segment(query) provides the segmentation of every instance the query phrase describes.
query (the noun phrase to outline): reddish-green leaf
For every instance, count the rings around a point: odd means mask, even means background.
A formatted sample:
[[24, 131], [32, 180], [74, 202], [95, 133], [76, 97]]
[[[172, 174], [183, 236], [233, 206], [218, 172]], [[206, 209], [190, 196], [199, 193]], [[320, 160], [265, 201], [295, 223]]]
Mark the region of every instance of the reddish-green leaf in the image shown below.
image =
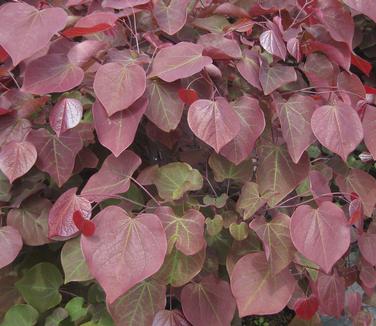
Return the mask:
[[258, 216], [250, 223], [249, 227], [255, 231], [263, 243], [266, 257], [270, 265], [271, 270], [273, 274], [277, 274], [287, 267], [294, 257], [295, 249], [290, 237], [290, 217], [280, 212], [268, 222], [263, 216]]
[[269, 206], [274, 206], [284, 198], [299, 185], [299, 183], [307, 177], [308, 173], [308, 158], [304, 153], [298, 164], [294, 164], [285, 146], [279, 146], [269, 143], [263, 143], [258, 147], [259, 159], [260, 157], [259, 166], [256, 173], [256, 178], [261, 196], [267, 200]]
[[109, 305], [109, 311], [114, 321], [116, 326], [132, 326], [151, 325], [154, 317], [158, 311], [164, 309], [166, 302], [166, 287], [151, 279], [150, 280], [146, 280], [136, 285], [132, 288], [124, 295], [118, 298], [116, 301]]
[[246, 220], [253, 216], [257, 211], [259, 209], [266, 203], [266, 200], [260, 196], [258, 184], [253, 182], [246, 182], [243, 186], [239, 197], [236, 206], [237, 211], [242, 214], [244, 220]]
[[160, 218], [165, 230], [168, 242], [168, 253], [171, 253], [174, 246], [184, 254], [189, 256], [197, 253], [202, 249], [205, 244], [204, 235], [204, 230], [205, 218], [199, 211], [192, 209], [185, 211], [183, 216], [178, 216], [170, 207], [164, 206], [166, 207], [158, 207], [154, 213]]

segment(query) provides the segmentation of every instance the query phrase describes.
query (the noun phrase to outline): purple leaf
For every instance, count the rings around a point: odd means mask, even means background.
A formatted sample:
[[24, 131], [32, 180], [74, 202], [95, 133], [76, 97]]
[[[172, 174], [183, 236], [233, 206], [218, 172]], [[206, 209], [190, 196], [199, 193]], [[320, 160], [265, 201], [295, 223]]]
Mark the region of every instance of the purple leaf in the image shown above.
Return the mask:
[[130, 150], [126, 150], [117, 158], [112, 155], [108, 156], [104, 162], [100, 170], [96, 174], [92, 175], [81, 192], [81, 195], [91, 201], [99, 202], [107, 198], [111, 198], [111, 196], [125, 192], [129, 189], [130, 183], [130, 178], [134, 172], [141, 164], [141, 159]]
[[307, 205], [298, 206], [292, 216], [290, 229], [291, 233], [291, 238], [297, 250], [307, 258], [320, 266], [325, 273], [329, 273], [334, 265], [348, 249], [350, 244], [350, 229], [347, 223], [343, 210], [331, 202], [325, 201], [319, 205], [318, 209], [314, 209]]
[[100, 67], [95, 75], [94, 86], [94, 90], [97, 97], [104, 107], [108, 115], [110, 116], [117, 112], [128, 108], [138, 99], [144, 94], [146, 87], [146, 77], [144, 69], [137, 64], [126, 65], [120, 63], [114, 62], [112, 63], [108, 63]]
[[117, 9], [121, 9], [133, 7], [139, 5], [145, 4], [149, 2], [151, 0], [103, 0], [102, 6], [105, 8], [107, 7]]
[[11, 226], [4, 226], [0, 228], [0, 244], [1, 248], [0, 255], [0, 269], [10, 264], [15, 259], [22, 248], [23, 245], [22, 238], [18, 230]]
[[62, 8], [49, 8], [38, 11], [34, 6], [23, 3], [11, 3], [3, 4], [0, 8], [0, 31], [0, 44], [12, 58], [14, 67], [23, 60], [30, 57], [47, 45], [51, 38], [59, 31], [65, 27], [68, 16]]
[[278, 98], [276, 102], [278, 110], [278, 115], [280, 120], [283, 137], [286, 141], [289, 153], [294, 163], [298, 163], [305, 150], [316, 140], [311, 128], [311, 118], [316, 106], [314, 100], [310, 97], [297, 94], [290, 97], [288, 101], [284, 101], [282, 98]]
[[153, 122], [157, 127], [166, 132], [170, 132], [171, 130], [175, 130], [180, 122], [184, 108], [184, 103], [178, 98], [179, 84], [166, 83], [157, 79], [149, 82], [147, 88], [149, 96], [149, 103], [148, 108], [145, 114], [149, 120]]
[[340, 156], [345, 162], [348, 156], [359, 144], [363, 138], [363, 128], [359, 117], [356, 111], [350, 106], [344, 103], [338, 103], [331, 105], [325, 105], [316, 109], [312, 115], [311, 124], [313, 132], [321, 144]]
[[240, 129], [240, 119], [226, 99], [222, 97], [217, 97], [215, 101], [205, 100], [199, 100], [195, 102], [189, 107], [188, 116], [188, 122], [189, 126], [195, 135], [214, 149], [217, 153], [239, 133]]
[[72, 98], [64, 98], [57, 102], [54, 106], [50, 112], [49, 117], [49, 121], [52, 128], [56, 133], [59, 137], [66, 131], [73, 128], [79, 124], [83, 114], [83, 108], [81, 103], [79, 100]]
[[147, 107], [148, 101], [144, 98], [140, 98], [127, 109], [116, 113], [109, 117], [102, 104], [97, 99], [92, 108], [95, 129], [100, 143], [107, 148], [117, 157], [132, 144], [138, 127], [144, 113]]
[[259, 76], [261, 85], [263, 89], [265, 96], [270, 94], [277, 89], [291, 82], [296, 81], [297, 75], [294, 68], [289, 66], [279, 64], [275, 64], [271, 67], [267, 66], [264, 61], [260, 68]]
[[67, 55], [70, 62], [74, 65], [79, 66], [83, 66], [95, 57], [97, 53], [106, 48], [106, 43], [101, 41], [91, 40], [88, 40], [78, 43], [70, 49]]
[[81, 237], [81, 246], [91, 274], [95, 277], [106, 293], [106, 299], [109, 304], [113, 304], [118, 298], [138, 283], [144, 280], [158, 271], [162, 264], [167, 250], [167, 243], [165, 233], [162, 225], [157, 216], [153, 214], [140, 214], [135, 218], [131, 218], [122, 208], [115, 206], [108, 206], [92, 219], [96, 226], [96, 231], [93, 237]]
[[233, 140], [232, 140], [220, 150], [220, 154], [224, 156], [233, 163], [237, 165], [249, 157], [254, 147], [255, 142], [260, 136], [264, 130], [265, 126], [265, 121], [264, 114], [259, 105], [258, 100], [248, 96], [242, 96], [232, 103], [232, 107], [239, 117], [240, 123], [240, 130]]
[[376, 8], [374, 4], [373, 0], [343, 0], [343, 2], [351, 8], [369, 17], [370, 18], [375, 22], [376, 22]]
[[280, 32], [278, 27], [273, 23], [268, 24], [271, 28], [268, 30], [263, 32], [260, 36], [260, 43], [263, 48], [271, 54], [280, 58], [284, 60], [286, 59], [287, 52], [285, 43]]
[[236, 65], [236, 67], [243, 78], [254, 87], [262, 91], [259, 76], [260, 65], [259, 60], [259, 55], [256, 51], [247, 49], [243, 51], [243, 55], [240, 61]]
[[190, 0], [172, 0], [168, 1], [164, 0], [153, 0], [153, 15], [162, 31], [170, 35], [177, 33], [185, 25], [187, 17], [187, 11]]
[[235, 39], [231, 39], [224, 36], [224, 34], [216, 33], [209, 33], [200, 36], [196, 43], [204, 47], [204, 55], [210, 56], [212, 59], [216, 60], [237, 59], [241, 58], [242, 54], [240, 47], [238, 43]]
[[189, 77], [199, 72], [207, 65], [212, 64], [212, 58], [202, 55], [203, 47], [200, 45], [188, 42], [180, 42], [178, 44], [161, 49], [156, 56], [153, 63], [149, 78], [158, 77], [167, 82], [172, 82], [182, 78]]
[[0, 152], [0, 169], [8, 178], [11, 184], [16, 179], [22, 176], [28, 172], [32, 167], [35, 163], [37, 159], [37, 151], [33, 144], [27, 141], [17, 142], [12, 141], [3, 146]]
[[82, 197], [76, 196], [77, 188], [71, 188], [62, 194], [57, 200], [52, 207], [49, 212], [48, 221], [48, 237], [51, 239], [65, 240], [77, 235], [79, 231], [73, 220], [73, 215], [75, 211], [80, 211], [82, 215], [85, 219], [90, 219], [91, 213], [91, 206], [90, 202], [86, 199]]
[[8, 143], [13, 141], [17, 142], [21, 142], [25, 140], [32, 128], [31, 122], [26, 119], [18, 119], [11, 115], [0, 118], [0, 147]]
[[38, 158], [36, 164], [39, 169], [49, 174], [55, 181], [60, 188], [70, 177], [73, 170], [76, 156], [81, 149], [83, 145], [81, 138], [77, 131], [73, 130], [68, 131], [60, 137], [52, 134], [42, 127], [41, 129], [33, 130], [29, 133], [28, 140], [36, 147], [38, 154]]
[[25, 70], [24, 81], [22, 88], [24, 92], [40, 95], [56, 92], [65, 92], [81, 84], [85, 74], [81, 68], [72, 64], [66, 55], [60, 54], [49, 54], [33, 61], [28, 64]]

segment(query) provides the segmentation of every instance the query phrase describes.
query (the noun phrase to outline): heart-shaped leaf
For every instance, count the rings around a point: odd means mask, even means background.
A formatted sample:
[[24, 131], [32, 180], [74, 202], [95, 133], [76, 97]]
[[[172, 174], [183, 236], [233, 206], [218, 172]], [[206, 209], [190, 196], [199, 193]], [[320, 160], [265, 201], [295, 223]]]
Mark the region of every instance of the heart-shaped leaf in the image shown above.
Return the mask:
[[116, 206], [108, 206], [92, 219], [96, 226], [96, 231], [94, 237], [81, 237], [81, 246], [91, 274], [95, 277], [106, 293], [107, 302], [111, 304], [135, 285], [155, 273], [162, 265], [167, 249], [167, 242], [165, 233], [162, 225], [157, 216], [153, 214], [141, 214], [134, 218], [129, 217], [127, 213], [121, 208]]
[[50, 263], [39, 263], [28, 270], [20, 280], [16, 282], [16, 287], [26, 302], [34, 307], [40, 312], [44, 312], [60, 303], [62, 299], [59, 289], [63, 283], [63, 279], [58, 268], [54, 265]]
[[252, 164], [250, 160], [244, 161], [240, 164], [236, 165], [219, 155], [214, 152], [209, 158], [208, 163], [214, 174], [215, 181], [222, 182], [227, 179], [228, 180], [242, 181], [250, 179], [252, 172]]
[[52, 128], [56, 133], [59, 136], [69, 129], [73, 128], [79, 124], [83, 114], [83, 108], [81, 103], [79, 100], [72, 98], [64, 98], [57, 102], [54, 106], [50, 112], [49, 117], [49, 121]]
[[235, 112], [238, 116], [240, 120], [240, 130], [234, 139], [233, 139], [220, 150], [220, 154], [224, 156], [229, 160], [237, 165], [249, 157], [254, 147], [256, 141], [265, 129], [265, 120], [263, 111], [261, 109], [257, 100], [248, 96], [243, 96], [231, 104]]
[[307, 205], [302, 205], [297, 207], [291, 218], [291, 223], [290, 230], [293, 243], [297, 250], [306, 257], [316, 263], [322, 268], [324, 272], [329, 273], [334, 265], [348, 249], [350, 244], [350, 230], [343, 212], [340, 208], [331, 202], [325, 201], [319, 205], [318, 209], [314, 209]]
[[84, 77], [84, 71], [79, 67], [71, 63], [66, 55], [60, 54], [49, 54], [39, 58], [29, 63], [26, 67], [24, 75], [24, 82], [22, 88], [24, 92], [38, 95], [42, 95], [55, 92], [65, 92], [81, 84]]
[[80, 211], [84, 217], [84, 218], [89, 219], [91, 215], [91, 207], [90, 203], [86, 198], [80, 197], [76, 195], [77, 188], [71, 188], [62, 194], [54, 204], [50, 211], [49, 210], [48, 225], [49, 229], [48, 233], [48, 237], [52, 239], [56, 238], [60, 238], [65, 239], [70, 238], [76, 235], [79, 230], [74, 223], [73, 219], [73, 215], [75, 211]]
[[138, 326], [141, 325], [151, 325], [155, 314], [164, 308], [166, 303], [166, 287], [151, 279], [150, 280], [146, 280], [136, 285], [132, 288], [124, 295], [120, 297], [113, 303], [109, 307], [109, 311], [116, 325]]
[[98, 101], [95, 102], [92, 109], [96, 133], [101, 144], [110, 150], [116, 158], [126, 149], [131, 145], [136, 134], [137, 129], [149, 102], [144, 98], [140, 98], [127, 109], [116, 113], [109, 117], [102, 104]]
[[154, 60], [149, 78], [158, 77], [167, 82], [171, 82], [194, 75], [202, 70], [207, 65], [212, 64], [212, 58], [202, 55], [203, 47], [200, 45], [188, 42], [180, 42], [178, 44], [161, 49], [157, 54]]
[[0, 30], [2, 31], [0, 37], [0, 44], [12, 58], [13, 64], [15, 66], [24, 59], [28, 58], [47, 45], [50, 39], [65, 26], [68, 16], [62, 8], [53, 7], [44, 9], [39, 11], [35, 7], [23, 2], [21, 3], [8, 3], [1, 6], [0, 11], [0, 15], [2, 18], [0, 22]]
[[185, 25], [187, 17], [187, 11], [190, 0], [172, 0], [168, 1], [164, 0], [157, 0], [153, 2], [153, 15], [162, 31], [170, 35], [172, 35], [176, 33]]
[[299, 298], [295, 303], [294, 308], [297, 315], [300, 319], [307, 320], [311, 320], [317, 311], [319, 306], [319, 303], [317, 297], [313, 295], [309, 296], [311, 297], [303, 298]]
[[13, 181], [27, 173], [32, 167], [35, 163], [37, 159], [37, 151], [34, 145], [27, 141], [17, 142], [13, 141], [8, 143], [1, 148], [0, 155], [0, 169], [8, 178], [11, 184]]
[[179, 95], [179, 88], [178, 84], [169, 84], [157, 79], [149, 82], [147, 88], [149, 95], [149, 103], [148, 108], [145, 114], [150, 121], [154, 123], [157, 127], [166, 132], [170, 132], [171, 130], [175, 130], [180, 122], [184, 109], [184, 105], [177, 95]]
[[145, 72], [142, 67], [136, 64], [124, 64], [117, 62], [112, 62], [104, 65], [99, 68], [96, 73], [93, 86], [96, 96], [103, 105], [108, 115], [111, 116], [115, 113], [129, 108], [132, 104], [144, 94], [146, 87], [146, 77]]
[[71, 175], [73, 170], [76, 156], [83, 146], [82, 140], [79, 134], [76, 130], [69, 130], [61, 136], [59, 138], [43, 128], [36, 130], [32, 130], [28, 136], [28, 140], [34, 145], [38, 153], [38, 158], [36, 164], [39, 169], [49, 174], [55, 181], [59, 187], [65, 183]]
[[[231, 293], [230, 285], [226, 282], [212, 275], [209, 275], [201, 280], [200, 282], [187, 284], [183, 289], [181, 293], [181, 303], [184, 314], [189, 321], [194, 325], [200, 326], [213, 325], [230, 325], [232, 319], [234, 315], [236, 306], [235, 301]], [[199, 311], [196, 307], [200, 307]]]
[[160, 218], [165, 230], [168, 242], [168, 253], [171, 253], [174, 246], [184, 254], [189, 256], [195, 254], [201, 250], [205, 244], [204, 235], [204, 228], [205, 218], [199, 211], [192, 209], [185, 211], [183, 216], [177, 216], [170, 207], [158, 207], [154, 213]]
[[240, 119], [226, 99], [222, 97], [217, 97], [215, 101], [207, 100], [199, 100], [195, 102], [189, 107], [188, 116], [188, 122], [189, 126], [195, 135], [214, 149], [217, 153], [239, 133], [240, 129]]
[[359, 248], [362, 255], [367, 262], [374, 266], [376, 265], [376, 259], [375, 255], [376, 245], [376, 227], [375, 223], [372, 223], [369, 227], [367, 231], [368, 232], [365, 232], [359, 237], [358, 242]]
[[99, 202], [107, 198], [111, 198], [111, 196], [125, 192], [129, 189], [130, 183], [130, 178], [141, 163], [141, 158], [133, 152], [129, 150], [126, 150], [117, 158], [112, 155], [109, 155], [104, 162], [101, 168], [98, 172], [91, 176], [87, 183], [81, 192], [82, 196], [91, 201]]
[[15, 259], [22, 248], [23, 244], [21, 235], [17, 229], [11, 226], [4, 226], [0, 228], [0, 242], [2, 250], [0, 252], [0, 269], [10, 264]]
[[337, 103], [334, 105], [324, 105], [315, 110], [312, 116], [311, 123], [313, 132], [321, 144], [340, 156], [345, 162], [348, 156], [359, 144], [363, 138], [363, 128], [359, 117], [356, 111], [350, 106], [344, 103]]
[[38, 311], [31, 306], [26, 304], [15, 304], [8, 310], [4, 317], [3, 321], [1, 325], [4, 326], [15, 326], [13, 325], [22, 326], [32, 326], [36, 324], [38, 320], [39, 315]]
[[246, 220], [253, 216], [257, 211], [259, 209], [266, 203], [266, 200], [260, 196], [259, 191], [259, 187], [257, 183], [251, 182], [246, 182], [243, 186], [239, 197], [236, 206], [237, 211], [242, 214], [244, 220]]
[[264, 216], [258, 216], [250, 223], [249, 227], [254, 230], [262, 241], [266, 257], [274, 274], [277, 274], [287, 267], [294, 257], [296, 251], [290, 237], [290, 217], [284, 214], [279, 213], [268, 222]]
[[190, 325], [183, 315], [179, 310], [161, 310], [155, 315], [152, 326], [190, 326]]
[[251, 315], [264, 315], [278, 313], [286, 306], [293, 294], [295, 287], [295, 281], [288, 269], [286, 269], [274, 276], [267, 261], [264, 252], [252, 253], [242, 257], [235, 265], [230, 277], [232, 293], [235, 297], [240, 317]]
[[157, 171], [153, 180], [158, 190], [159, 195], [164, 199], [169, 200], [176, 200], [182, 197], [185, 192], [190, 191], [198, 190], [202, 188], [203, 184], [203, 179], [201, 175], [198, 170], [194, 169], [186, 163], [174, 162], [176, 163], [170, 163], [159, 168]]
[[269, 95], [270, 94], [277, 89], [291, 82], [296, 81], [297, 77], [296, 71], [293, 67], [287, 66], [280, 64], [275, 64], [270, 67], [264, 62], [260, 68], [259, 77], [261, 85], [265, 95]]

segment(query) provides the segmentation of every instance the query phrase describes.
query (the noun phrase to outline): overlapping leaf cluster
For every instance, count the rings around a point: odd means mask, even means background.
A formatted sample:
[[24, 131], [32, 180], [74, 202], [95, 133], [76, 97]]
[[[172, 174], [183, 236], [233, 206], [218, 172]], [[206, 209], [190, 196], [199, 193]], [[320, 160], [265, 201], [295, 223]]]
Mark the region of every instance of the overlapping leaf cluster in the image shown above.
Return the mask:
[[376, 201], [376, 133], [375, 82], [370, 62], [374, 56], [376, 8], [372, 0], [236, 0], [232, 1], [196, 0], [30, 0], [4, 3], [0, 7], [0, 314], [4, 317], [1, 325], [39, 325], [132, 326], [192, 325], [197, 326], [240, 325], [250, 316], [276, 314], [288, 308], [296, 313], [291, 325], [320, 324], [321, 316], [349, 319], [356, 325], [373, 325], [374, 319], [368, 308], [376, 303], [376, 225], [374, 212]]

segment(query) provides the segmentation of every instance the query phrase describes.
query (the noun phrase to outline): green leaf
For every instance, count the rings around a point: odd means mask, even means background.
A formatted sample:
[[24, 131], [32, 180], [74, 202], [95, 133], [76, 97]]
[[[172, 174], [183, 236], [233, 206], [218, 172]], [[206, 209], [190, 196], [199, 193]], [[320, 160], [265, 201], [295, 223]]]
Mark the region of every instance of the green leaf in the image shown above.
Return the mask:
[[215, 180], [218, 182], [222, 182], [227, 179], [230, 179], [238, 181], [247, 181], [252, 175], [252, 164], [250, 160], [244, 161], [238, 165], [234, 164], [223, 157], [213, 152], [209, 159], [209, 165], [213, 171]]
[[163, 166], [159, 168], [156, 174], [154, 182], [158, 190], [159, 196], [166, 200], [176, 200], [182, 197], [186, 191], [191, 191], [198, 190], [202, 188], [203, 184], [203, 179], [199, 171], [192, 168], [188, 163], [175, 162]]
[[239, 213], [243, 215], [243, 219], [246, 220], [253, 216], [257, 211], [259, 209], [266, 203], [266, 200], [260, 196], [258, 184], [253, 182], [246, 182], [242, 188], [241, 193], [237, 202], [236, 208]]
[[207, 233], [211, 236], [215, 236], [221, 232], [223, 228], [224, 223], [223, 218], [221, 215], [216, 214], [213, 219], [207, 218], [205, 219]]
[[85, 301], [84, 298], [80, 297], [76, 297], [72, 299], [66, 304], [65, 308], [68, 312], [71, 320], [76, 321], [87, 315], [88, 309], [89, 308], [83, 307]]
[[229, 196], [225, 193], [223, 193], [218, 197], [213, 197], [208, 195], [204, 196], [203, 201], [204, 204], [207, 205], [214, 206], [217, 208], [223, 208], [226, 204], [228, 197]]
[[230, 225], [229, 230], [231, 235], [235, 240], [240, 241], [244, 240], [248, 237], [249, 231], [248, 225], [244, 222], [239, 223], [241, 224], [233, 223]]
[[31, 306], [26, 304], [18, 304], [13, 306], [9, 309], [5, 315], [4, 319], [0, 326], [32, 326], [36, 324], [39, 315], [38, 311]]
[[85, 260], [81, 250], [80, 241], [80, 236], [65, 243], [61, 252], [61, 261], [65, 276], [65, 279], [64, 283], [66, 284], [72, 281], [76, 281], [81, 282], [89, 280], [93, 278], [90, 274]]
[[160, 282], [164, 284], [169, 284], [175, 287], [179, 287], [187, 283], [195, 277], [201, 270], [203, 266], [205, 260], [206, 254], [206, 247], [195, 255], [187, 256], [182, 253], [175, 248], [174, 248], [171, 254], [167, 255], [161, 268], [153, 277]]
[[43, 312], [58, 305], [61, 301], [62, 297], [58, 290], [63, 283], [63, 279], [57, 267], [50, 263], [39, 263], [31, 268], [30, 270], [26, 271], [24, 276], [20, 280], [16, 282], [16, 287], [26, 302], [36, 308], [39, 312]]
[[48, 316], [46, 318], [44, 326], [60, 326], [60, 323], [69, 316], [68, 312], [63, 308], [62, 307], [58, 307]]
[[8, 202], [11, 198], [10, 189], [11, 191], [11, 185], [7, 177], [0, 171], [0, 201]]

